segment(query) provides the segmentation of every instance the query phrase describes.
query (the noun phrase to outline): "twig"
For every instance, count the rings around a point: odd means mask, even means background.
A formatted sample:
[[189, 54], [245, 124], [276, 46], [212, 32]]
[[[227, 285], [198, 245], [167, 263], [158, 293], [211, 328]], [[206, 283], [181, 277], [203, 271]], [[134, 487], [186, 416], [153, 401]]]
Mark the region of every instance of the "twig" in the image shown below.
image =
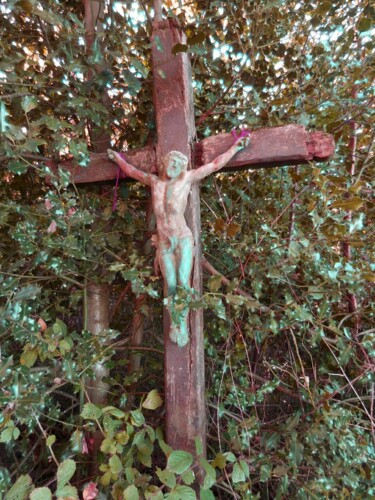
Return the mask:
[[[221, 276], [221, 283], [227, 286], [231, 284], [230, 280], [224, 276], [209, 263], [205, 257], [202, 257], [202, 267], [212, 275], [217, 276]], [[258, 302], [257, 299], [241, 289], [242, 288], [235, 287], [234, 292], [252, 301]], [[260, 309], [268, 312], [272, 310], [266, 306], [260, 305]]]

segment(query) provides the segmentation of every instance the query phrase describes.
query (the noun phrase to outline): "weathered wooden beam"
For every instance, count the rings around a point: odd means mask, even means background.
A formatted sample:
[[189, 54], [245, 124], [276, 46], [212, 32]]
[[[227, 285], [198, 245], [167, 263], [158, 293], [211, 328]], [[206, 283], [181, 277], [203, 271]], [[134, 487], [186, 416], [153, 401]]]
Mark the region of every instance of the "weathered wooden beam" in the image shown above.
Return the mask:
[[[333, 136], [319, 131], [309, 132], [301, 125], [290, 124], [288, 125], [269, 128], [263, 128], [250, 131], [250, 145], [239, 153], [231, 160], [224, 170], [230, 171], [290, 165], [297, 164], [305, 164], [311, 161], [324, 161], [334, 154], [335, 146]], [[197, 166], [208, 163], [227, 150], [234, 142], [233, 134], [220, 134], [216, 136], [211, 136], [196, 144], [195, 153], [195, 162]]]
[[[325, 161], [334, 154], [335, 145], [333, 136], [319, 131], [308, 132], [304, 126], [291, 124], [285, 126], [257, 129], [251, 132], [251, 145], [239, 153], [226, 167], [224, 171], [234, 171], [248, 169], [256, 169], [289, 165], [306, 164], [312, 161]], [[91, 154], [89, 167], [80, 167], [73, 159], [50, 165], [53, 169], [60, 168], [70, 171], [75, 183], [86, 183], [112, 180], [116, 178], [118, 169], [117, 165], [108, 159], [107, 154]], [[194, 149], [194, 159], [193, 163], [196, 168], [211, 161], [217, 156], [227, 150], [233, 143], [234, 139], [232, 134], [219, 134], [207, 138], [197, 143]], [[156, 172], [156, 156], [154, 147], [148, 145], [147, 147], [129, 151], [125, 153], [126, 159], [140, 169], [149, 172]], [[168, 114], [165, 120], [172, 120], [177, 118]], [[174, 146], [181, 149], [178, 144]]]
[[[204, 344], [203, 335], [203, 310], [197, 310], [189, 312], [189, 342], [185, 347], [180, 347], [169, 339], [169, 314], [164, 314], [164, 332], [165, 354], [164, 359], [166, 422], [166, 435], [168, 444], [175, 449], [180, 449], [195, 453], [195, 437], [200, 437], [205, 450], [206, 432], [205, 387]], [[158, 139], [156, 151], [158, 165], [164, 155], [173, 150], [180, 151], [191, 159], [195, 132], [190, 60], [187, 53], [172, 55], [172, 48], [177, 43], [186, 44], [186, 37], [179, 25], [171, 19], [154, 24], [152, 52], [153, 60], [154, 101]], [[202, 280], [200, 240], [201, 236], [199, 187], [196, 183], [191, 190], [185, 215], [189, 227], [195, 239], [195, 261], [192, 278], [192, 286], [200, 295], [202, 292]]]
[[[58, 163], [53, 161], [47, 162], [51, 169], [55, 172], [59, 169], [71, 172], [72, 180], [75, 184], [108, 181], [116, 179], [118, 172], [118, 167], [113, 161], [109, 160], [107, 153], [100, 154], [90, 154], [90, 164], [86, 167], [79, 166], [74, 159], [70, 160], [66, 160]], [[146, 146], [146, 147], [125, 152], [124, 155], [128, 161], [142, 170], [156, 174], [156, 156], [154, 146]]]

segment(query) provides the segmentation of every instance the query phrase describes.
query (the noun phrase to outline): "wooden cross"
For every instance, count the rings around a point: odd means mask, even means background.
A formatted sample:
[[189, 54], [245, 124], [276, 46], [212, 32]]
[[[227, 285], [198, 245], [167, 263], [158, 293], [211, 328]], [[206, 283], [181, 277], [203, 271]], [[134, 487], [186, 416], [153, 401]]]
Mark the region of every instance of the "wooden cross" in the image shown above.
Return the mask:
[[[211, 161], [230, 147], [234, 142], [231, 134], [220, 134], [194, 144], [195, 130], [190, 61], [186, 52], [173, 55], [172, 50], [177, 43], [186, 44], [185, 35], [176, 21], [170, 19], [154, 23], [152, 41], [155, 116], [157, 129], [157, 145], [126, 152], [126, 160], [145, 172], [154, 172], [162, 157], [173, 149], [179, 151], [191, 159], [191, 168], [198, 167]], [[194, 452], [196, 436], [200, 437], [205, 450], [206, 422], [204, 365], [203, 310], [190, 311], [189, 324], [190, 342], [182, 348], [169, 339], [168, 317], [164, 320], [166, 432], [168, 444], [174, 448]], [[334, 142], [332, 136], [318, 131], [308, 133], [302, 125], [288, 125], [272, 128], [265, 128], [252, 131], [250, 146], [237, 154], [224, 170], [233, 171], [277, 166], [294, 165], [326, 160], [334, 153]], [[70, 171], [75, 183], [99, 182], [116, 179], [118, 167], [104, 154], [91, 155], [89, 167], [84, 169], [70, 161], [61, 162], [58, 167]], [[190, 193], [186, 214], [186, 219], [195, 239], [195, 256], [192, 280], [192, 287], [202, 294], [202, 279], [200, 237], [201, 231], [199, 185], [194, 183]]]

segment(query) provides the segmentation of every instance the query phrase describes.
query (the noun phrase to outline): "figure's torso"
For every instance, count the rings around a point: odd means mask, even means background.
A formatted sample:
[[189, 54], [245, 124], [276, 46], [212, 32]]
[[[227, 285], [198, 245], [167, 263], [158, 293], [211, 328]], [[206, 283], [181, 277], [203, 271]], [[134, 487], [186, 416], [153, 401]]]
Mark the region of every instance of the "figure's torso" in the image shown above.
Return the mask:
[[153, 205], [159, 238], [166, 239], [171, 236], [180, 238], [186, 236], [191, 236], [191, 232], [187, 226], [184, 215], [187, 203], [187, 199], [190, 191], [190, 184], [185, 177], [180, 178], [163, 180], [158, 178], [154, 179], [151, 186]]

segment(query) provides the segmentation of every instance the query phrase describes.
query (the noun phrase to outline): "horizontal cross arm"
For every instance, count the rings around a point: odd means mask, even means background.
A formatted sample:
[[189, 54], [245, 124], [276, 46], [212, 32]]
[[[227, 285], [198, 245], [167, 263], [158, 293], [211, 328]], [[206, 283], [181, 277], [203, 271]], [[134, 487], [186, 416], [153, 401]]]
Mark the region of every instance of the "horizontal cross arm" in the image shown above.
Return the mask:
[[[307, 132], [303, 125], [290, 125], [258, 129], [250, 132], [250, 145], [235, 156], [223, 170], [229, 171], [284, 166], [309, 163], [311, 161], [325, 161], [334, 154], [335, 146], [333, 136], [319, 131]], [[195, 150], [195, 165], [199, 166], [213, 161], [219, 155], [226, 151], [234, 142], [233, 134], [221, 134], [208, 137], [197, 144]]]
[[[314, 161], [325, 161], [334, 154], [335, 144], [331, 135], [318, 131], [309, 132], [301, 125], [291, 125], [258, 129], [250, 132], [250, 145], [238, 153], [223, 170], [229, 171], [304, 164]], [[118, 168], [116, 164], [108, 158], [107, 154], [91, 154], [88, 167], [79, 166], [74, 160], [68, 160], [57, 163], [49, 162], [53, 170], [60, 168], [71, 172], [73, 181], [78, 184], [114, 180], [117, 176]], [[204, 139], [195, 145], [194, 160], [195, 169], [212, 161], [218, 156], [226, 151], [233, 145], [234, 139], [231, 134], [220, 134]], [[156, 173], [156, 158], [154, 146], [147, 146], [143, 148], [127, 151], [125, 155], [127, 161], [143, 171], [149, 173]]]
[[[117, 178], [119, 168], [115, 162], [109, 159], [107, 153], [90, 154], [90, 161], [87, 167], [80, 166], [74, 159], [58, 162], [49, 162], [50, 167], [55, 173], [58, 169], [62, 169], [71, 173], [73, 182], [77, 184], [82, 183], [87, 183], [109, 181]], [[156, 173], [156, 158], [154, 146], [147, 146], [142, 148], [128, 151], [123, 154], [129, 164], [133, 164], [143, 171], [149, 173]], [[121, 174], [122, 178], [125, 175]]]

